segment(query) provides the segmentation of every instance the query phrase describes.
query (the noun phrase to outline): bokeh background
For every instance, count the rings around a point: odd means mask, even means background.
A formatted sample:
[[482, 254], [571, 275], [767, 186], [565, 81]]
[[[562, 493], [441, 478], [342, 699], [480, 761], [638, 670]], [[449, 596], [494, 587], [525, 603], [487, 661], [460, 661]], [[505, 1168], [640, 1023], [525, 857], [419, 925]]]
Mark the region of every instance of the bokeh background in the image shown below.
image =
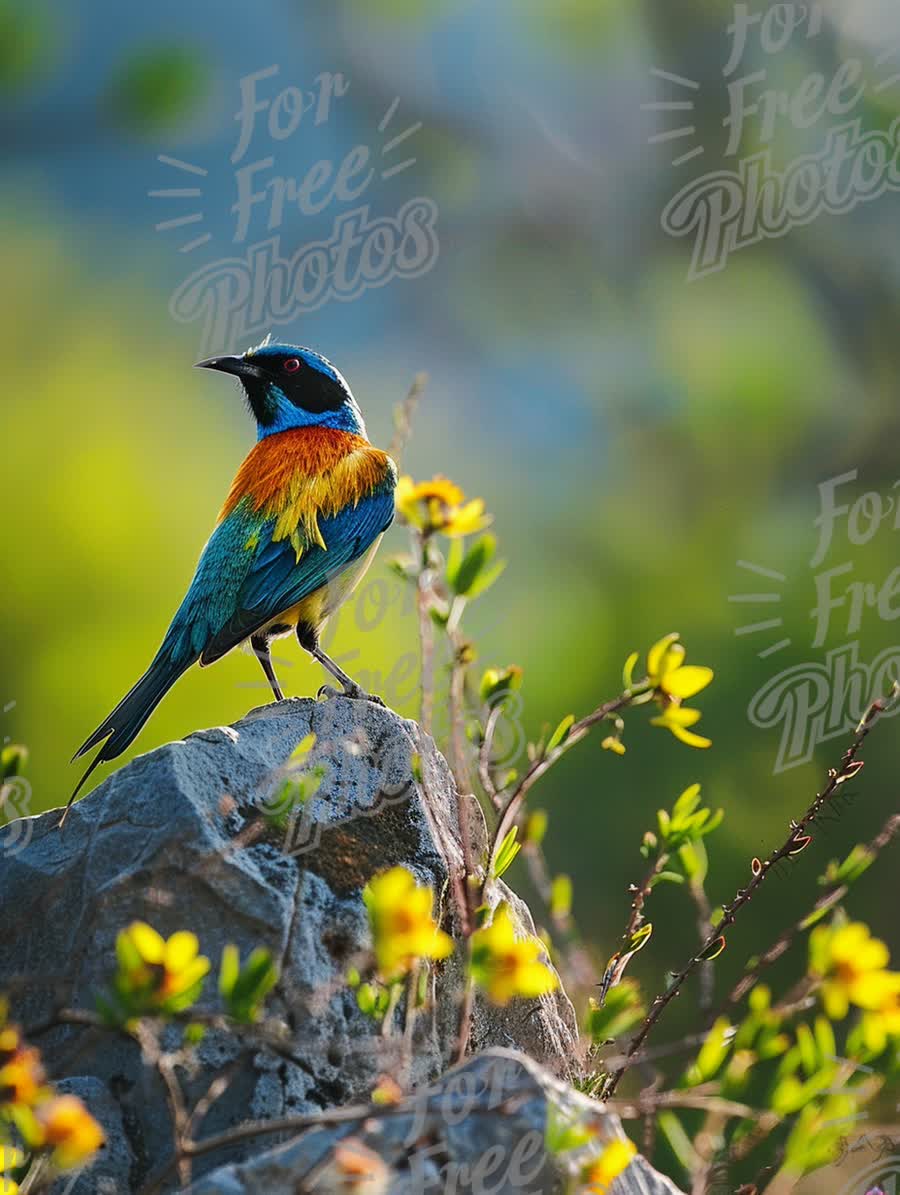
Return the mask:
[[[859, 58], [867, 91], [845, 119], [826, 112], [804, 129], [782, 114], [768, 143], [751, 117], [737, 157], [726, 157], [731, 5], [707, 0], [495, 0], [491, 4], [406, 0], [277, 0], [132, 6], [85, 0], [65, 10], [46, 1], [0, 2], [0, 126], [6, 147], [0, 225], [3, 270], [4, 580], [1, 588], [3, 737], [29, 746], [33, 812], [63, 804], [79, 774], [69, 756], [144, 669], [184, 591], [232, 475], [254, 434], [239, 397], [223, 378], [191, 371], [203, 351], [200, 323], [176, 323], [168, 299], [191, 271], [247, 249], [234, 243], [235, 149], [241, 77], [277, 64], [280, 74], [262, 96], [339, 71], [350, 84], [328, 121], [273, 143], [260, 122], [246, 161], [274, 155], [276, 173], [301, 178], [317, 160], [340, 161], [355, 144], [384, 145], [378, 123], [398, 96], [390, 134], [421, 123], [402, 148], [416, 163], [365, 192], [372, 215], [390, 215], [415, 195], [437, 204], [439, 255], [432, 269], [299, 316], [272, 331], [325, 352], [348, 377], [378, 444], [390, 441], [392, 408], [420, 369], [431, 376], [403, 465], [419, 479], [443, 472], [489, 504], [508, 569], [470, 619], [484, 664], [518, 662], [525, 670], [523, 725], [530, 735], [615, 693], [625, 655], [679, 629], [694, 661], [715, 667], [716, 681], [700, 700], [713, 748], [696, 752], [630, 716], [623, 759], [589, 741], [571, 753], [535, 796], [552, 817], [546, 845], [552, 869], [574, 877], [576, 915], [599, 958], [614, 949], [642, 863], [636, 848], [659, 808], [695, 779], [727, 819], [711, 842], [710, 899], [726, 900], [809, 801], [846, 736], [818, 746], [810, 762], [775, 771], [780, 729], [752, 726], [747, 710], [760, 688], [789, 666], [821, 664], [828, 649], [857, 642], [863, 663], [899, 643], [890, 598], [848, 628], [846, 606], [834, 612], [826, 643], [812, 646], [816, 574], [849, 562], [848, 581], [883, 586], [898, 562], [900, 227], [895, 193], [734, 252], [721, 271], [689, 281], [692, 241], [665, 233], [660, 213], [679, 188], [768, 146], [777, 165], [820, 150], [828, 129], [858, 117], [862, 130], [887, 130], [899, 112], [900, 13], [878, 0], [823, 4], [818, 35], [795, 31], [781, 53], [764, 54], [756, 25], [739, 73], [766, 70], [766, 86], [793, 94], [814, 71], [830, 80], [844, 61]], [[823, 826], [798, 864], [746, 908], [718, 968], [731, 975], [815, 897], [815, 877], [827, 860], [872, 837], [898, 802], [897, 720], [878, 729], [842, 817]], [[386, 559], [406, 545], [398, 527], [389, 532], [364, 600], [342, 615], [334, 646], [348, 668], [377, 685], [415, 644], [415, 621], [391, 587]], [[233, 721], [267, 697], [255, 660], [238, 652], [210, 670], [186, 675], [138, 739], [138, 753], [211, 724]], [[821, 482], [854, 470], [839, 499], [880, 494], [887, 517], [864, 545], [851, 543], [842, 520], [823, 564], [812, 569]], [[658, 894], [653, 947], [634, 966], [651, 991], [694, 944], [694, 919], [685, 895], [672, 887]], [[850, 907], [897, 947], [897, 860], [886, 859], [859, 883]], [[346, 205], [337, 200], [312, 217], [289, 207], [279, 231], [284, 256], [328, 235]], [[314, 693], [322, 676], [290, 645], [280, 649], [282, 681], [292, 694]], [[407, 676], [388, 696], [407, 714], [416, 712], [415, 686]], [[148, 191], [197, 185], [201, 199], [160, 199]], [[247, 243], [270, 236], [260, 204]], [[777, 593], [767, 605], [732, 602], [733, 594]], [[159, 231], [154, 226], [197, 210], [201, 221]], [[207, 171], [193, 176], [160, 162], [161, 153]], [[782, 628], [737, 635], [738, 628], [778, 617]], [[749, 574], [743, 560], [783, 575], [783, 582]], [[210, 241], [185, 254], [179, 247], [208, 231]], [[670, 1031], [689, 1018], [688, 1007], [672, 1010]], [[791, 646], [760, 658], [781, 637]]]

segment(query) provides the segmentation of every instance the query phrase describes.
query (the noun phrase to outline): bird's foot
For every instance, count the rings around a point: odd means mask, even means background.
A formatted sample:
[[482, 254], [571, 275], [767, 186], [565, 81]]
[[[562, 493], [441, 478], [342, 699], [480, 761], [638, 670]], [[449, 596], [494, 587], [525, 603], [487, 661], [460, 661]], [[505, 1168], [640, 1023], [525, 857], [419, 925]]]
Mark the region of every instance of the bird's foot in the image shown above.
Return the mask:
[[355, 700], [365, 700], [377, 705], [384, 707], [385, 703], [378, 695], [368, 693], [356, 684], [340, 690], [326, 684], [320, 687], [317, 694], [318, 699], [328, 700], [337, 697], [344, 697]]

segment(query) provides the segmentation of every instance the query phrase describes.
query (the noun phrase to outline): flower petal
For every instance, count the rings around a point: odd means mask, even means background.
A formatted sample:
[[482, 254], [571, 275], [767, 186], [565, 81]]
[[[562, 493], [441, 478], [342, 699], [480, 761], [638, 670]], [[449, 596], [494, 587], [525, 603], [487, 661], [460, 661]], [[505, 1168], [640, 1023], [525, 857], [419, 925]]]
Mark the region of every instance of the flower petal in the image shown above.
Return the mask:
[[678, 668], [663, 679], [665, 690], [672, 695], [684, 699], [691, 698], [710, 684], [714, 677], [713, 669], [707, 667], [693, 665], [689, 666], [685, 665]]

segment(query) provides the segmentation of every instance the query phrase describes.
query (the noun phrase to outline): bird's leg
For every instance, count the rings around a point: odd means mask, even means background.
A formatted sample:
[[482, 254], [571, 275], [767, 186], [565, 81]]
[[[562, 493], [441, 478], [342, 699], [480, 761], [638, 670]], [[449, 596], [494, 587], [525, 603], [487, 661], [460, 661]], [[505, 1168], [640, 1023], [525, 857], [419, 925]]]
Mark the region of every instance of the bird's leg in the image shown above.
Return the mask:
[[277, 679], [271, 659], [268, 639], [263, 635], [256, 635], [251, 637], [251, 646], [254, 653], [260, 661], [262, 668], [271, 687], [276, 701], [284, 701], [284, 696]]
[[385, 704], [378, 696], [367, 693], [350, 677], [319, 647], [317, 637], [311, 633], [308, 627], [298, 624], [297, 633], [298, 639], [302, 647], [328, 671], [342, 686], [343, 694], [338, 694], [328, 686], [324, 686], [320, 693], [325, 692], [326, 695], [342, 695], [350, 698], [368, 700], [376, 704]]

